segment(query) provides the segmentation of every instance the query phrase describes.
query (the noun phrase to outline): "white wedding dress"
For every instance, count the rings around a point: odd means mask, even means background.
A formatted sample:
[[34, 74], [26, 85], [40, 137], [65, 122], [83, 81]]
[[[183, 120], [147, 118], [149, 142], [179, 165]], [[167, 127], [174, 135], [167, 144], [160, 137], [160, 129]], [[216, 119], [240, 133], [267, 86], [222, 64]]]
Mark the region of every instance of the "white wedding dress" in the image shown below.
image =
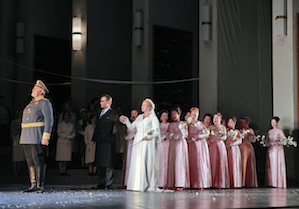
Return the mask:
[[[157, 166], [158, 156], [156, 149], [156, 143], [160, 143], [160, 136], [159, 121], [155, 113], [153, 111], [150, 116], [143, 119], [143, 114], [139, 115], [136, 120], [131, 124], [127, 117], [124, 123], [130, 130], [136, 127], [137, 131], [134, 140], [132, 150], [131, 163], [128, 180], [127, 186], [127, 190], [140, 191], [153, 191], [157, 190]], [[148, 140], [141, 140], [147, 135]]]

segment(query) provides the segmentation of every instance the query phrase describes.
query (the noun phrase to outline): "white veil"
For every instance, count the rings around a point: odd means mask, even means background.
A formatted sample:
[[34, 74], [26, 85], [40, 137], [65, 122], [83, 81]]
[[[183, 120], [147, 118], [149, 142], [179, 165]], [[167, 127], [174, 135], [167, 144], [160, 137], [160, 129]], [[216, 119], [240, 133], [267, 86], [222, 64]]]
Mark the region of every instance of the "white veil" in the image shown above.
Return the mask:
[[158, 175], [159, 167], [160, 157], [162, 153], [162, 142], [160, 130], [159, 125], [159, 120], [155, 112], [155, 105], [153, 101], [150, 99], [148, 98], [144, 100], [150, 103], [152, 107], [150, 111], [150, 117], [152, 121], [157, 121], [158, 125], [158, 127], [154, 131], [158, 133], [157, 137], [155, 138], [156, 150], [155, 161], [156, 177], [157, 179]]

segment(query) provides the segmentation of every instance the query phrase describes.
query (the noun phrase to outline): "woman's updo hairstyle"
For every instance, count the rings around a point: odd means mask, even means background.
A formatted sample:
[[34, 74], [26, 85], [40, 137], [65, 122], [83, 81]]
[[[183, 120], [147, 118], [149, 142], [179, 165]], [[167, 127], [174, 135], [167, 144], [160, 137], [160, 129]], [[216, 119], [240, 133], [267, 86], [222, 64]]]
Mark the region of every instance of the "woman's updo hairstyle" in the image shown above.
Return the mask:
[[175, 111], [180, 115], [181, 115], [182, 111], [180, 107], [174, 107], [174, 109], [173, 107], [171, 111]]
[[222, 115], [220, 112], [213, 114], [216, 115], [219, 117], [221, 118], [219, 119], [222, 119]]
[[229, 121], [231, 118], [236, 125], [237, 122], [237, 118], [234, 116], [230, 117], [229, 117], [227, 121]]
[[271, 119], [273, 119], [278, 123], [280, 120], [280, 118], [276, 116]]

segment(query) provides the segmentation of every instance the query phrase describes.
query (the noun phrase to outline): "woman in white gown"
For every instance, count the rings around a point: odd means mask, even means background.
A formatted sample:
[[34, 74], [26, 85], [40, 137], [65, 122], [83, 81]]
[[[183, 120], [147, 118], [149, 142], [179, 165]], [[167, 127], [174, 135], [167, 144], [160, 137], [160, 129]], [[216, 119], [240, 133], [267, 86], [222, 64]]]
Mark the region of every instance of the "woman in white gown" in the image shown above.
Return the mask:
[[137, 132], [134, 139], [132, 150], [131, 162], [128, 180], [127, 186], [127, 190], [140, 191], [153, 191], [157, 190], [157, 180], [158, 156], [159, 156], [156, 152], [156, 143], [160, 143], [161, 141], [159, 125], [159, 121], [154, 111], [155, 107], [154, 103], [149, 99], [145, 99], [142, 103], [141, 110], [144, 113], [140, 115], [136, 119], [132, 124], [126, 116], [120, 116], [119, 120], [123, 123], [130, 129], [136, 128]]

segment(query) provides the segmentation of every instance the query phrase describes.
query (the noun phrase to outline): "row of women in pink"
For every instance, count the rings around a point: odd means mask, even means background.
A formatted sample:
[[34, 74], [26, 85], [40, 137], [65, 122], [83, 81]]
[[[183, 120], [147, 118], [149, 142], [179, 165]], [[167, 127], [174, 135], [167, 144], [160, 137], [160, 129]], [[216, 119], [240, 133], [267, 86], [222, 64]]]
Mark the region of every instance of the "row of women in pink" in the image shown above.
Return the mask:
[[266, 138], [266, 145], [268, 146], [266, 164], [266, 176], [265, 180], [266, 186], [278, 188], [286, 188], [287, 186], [286, 179], [286, 175], [285, 154], [283, 145], [280, 140], [280, 139], [284, 139], [286, 138], [282, 130], [278, 128], [278, 126], [277, 125], [280, 119], [277, 117], [273, 117], [271, 120], [271, 124], [273, 128], [269, 130]]
[[[220, 124], [222, 117], [219, 113], [215, 114], [213, 118], [214, 125], [210, 126], [212, 116], [204, 117], [204, 123], [198, 121], [199, 109], [195, 107], [190, 110], [188, 118], [191, 116], [192, 121], [186, 122], [179, 121], [180, 112], [178, 108], [171, 111], [172, 123], [168, 123], [168, 112], [163, 110], [160, 114], [160, 131], [162, 142], [162, 156], [160, 156], [160, 161], [158, 173], [158, 186], [161, 188], [176, 188], [180, 190], [187, 187], [196, 188], [226, 188], [258, 187], [257, 179], [255, 153], [251, 143], [255, 142], [255, 135], [253, 130], [249, 128], [249, 118], [241, 118], [241, 131], [235, 129], [236, 121], [235, 117], [229, 118], [227, 122], [227, 129]], [[286, 188], [286, 174], [284, 149], [280, 139], [285, 138], [284, 132], [276, 126], [280, 118], [273, 117], [271, 121], [272, 128], [268, 133], [266, 140], [266, 144], [268, 147], [266, 166], [266, 185], [272, 187]], [[136, 130], [128, 130], [127, 135], [128, 144], [125, 185], [126, 185], [130, 164], [131, 152], [133, 141]], [[136, 110], [131, 111], [131, 118], [134, 122], [138, 114]]]

